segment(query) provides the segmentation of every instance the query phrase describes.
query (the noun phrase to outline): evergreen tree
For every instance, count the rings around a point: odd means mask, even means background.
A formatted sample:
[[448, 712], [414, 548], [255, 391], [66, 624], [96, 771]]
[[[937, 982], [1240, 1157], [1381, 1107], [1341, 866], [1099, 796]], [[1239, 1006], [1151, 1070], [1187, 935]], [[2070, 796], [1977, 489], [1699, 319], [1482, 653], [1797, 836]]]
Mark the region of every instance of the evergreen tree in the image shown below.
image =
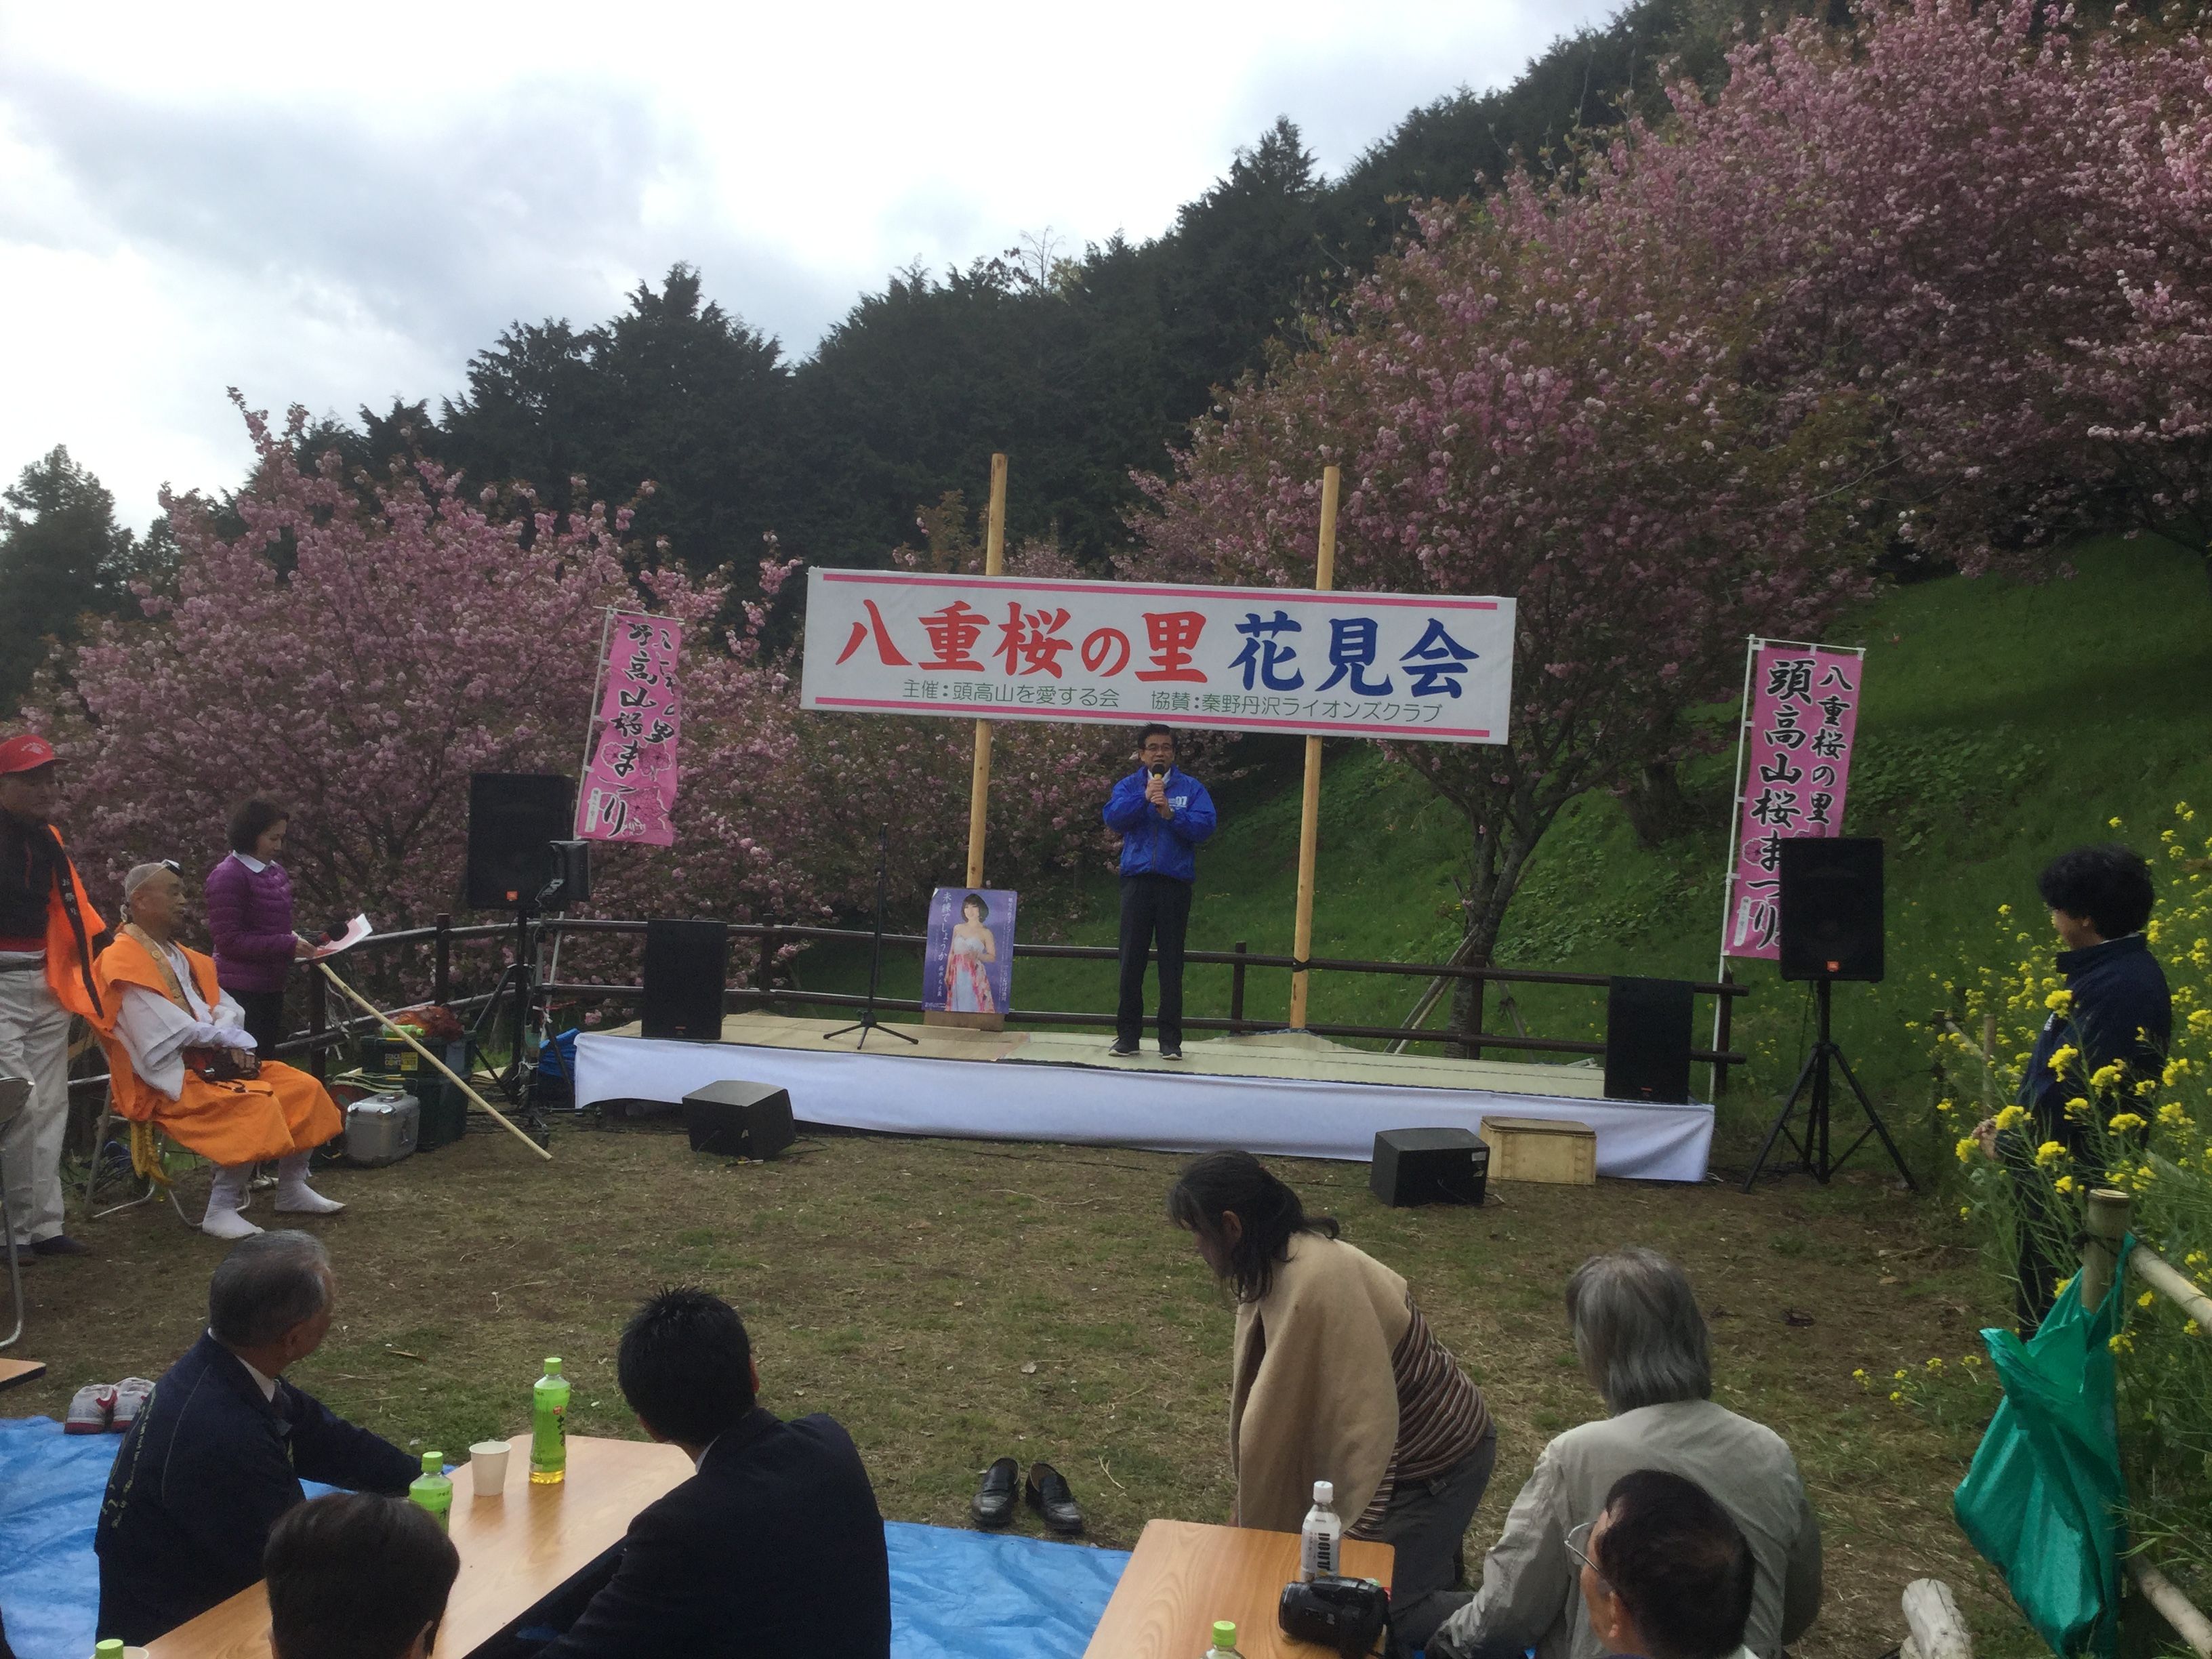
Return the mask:
[[[8, 505], [0, 514], [0, 696], [9, 705], [27, 690], [53, 643], [74, 644], [88, 614], [115, 614], [131, 605], [129, 583], [141, 573], [137, 539], [115, 520], [113, 497], [94, 474], [74, 461], [64, 446], [57, 446], [39, 461], [25, 467], [15, 483], [0, 494]], [[157, 550], [168, 542], [149, 537]]]

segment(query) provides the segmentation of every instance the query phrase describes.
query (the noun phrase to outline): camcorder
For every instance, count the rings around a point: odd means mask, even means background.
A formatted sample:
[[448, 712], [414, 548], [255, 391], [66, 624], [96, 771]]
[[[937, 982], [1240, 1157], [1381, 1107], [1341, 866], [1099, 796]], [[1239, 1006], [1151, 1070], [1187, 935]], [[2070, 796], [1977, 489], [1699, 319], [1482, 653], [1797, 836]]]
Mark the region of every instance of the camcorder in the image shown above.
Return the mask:
[[[1324, 1575], [1310, 1581], [1293, 1581], [1285, 1585], [1278, 1608], [1280, 1630], [1294, 1639], [1334, 1649], [1344, 1659], [1361, 1659], [1375, 1652], [1389, 1624], [1389, 1593], [1376, 1580]], [[1395, 1651], [1395, 1641], [1386, 1651]]]

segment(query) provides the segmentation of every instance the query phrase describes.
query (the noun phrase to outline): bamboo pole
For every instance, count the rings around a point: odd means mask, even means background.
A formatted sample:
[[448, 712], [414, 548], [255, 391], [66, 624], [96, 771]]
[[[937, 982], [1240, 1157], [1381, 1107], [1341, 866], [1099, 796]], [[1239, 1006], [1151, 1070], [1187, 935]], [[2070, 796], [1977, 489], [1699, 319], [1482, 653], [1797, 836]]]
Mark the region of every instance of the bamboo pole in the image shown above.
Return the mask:
[[2081, 1251], [2080, 1304], [2086, 1314], [2101, 1307], [2112, 1285], [2129, 1224], [2130, 1198], [2125, 1192], [2109, 1188], [2094, 1188], [2088, 1195], [2084, 1224], [2085, 1235]]
[[[975, 721], [965, 884], [971, 888], [982, 885], [988, 799], [990, 778], [993, 735], [990, 721], [980, 719]], [[1008, 461], [1006, 454], [994, 453], [992, 457], [990, 492], [987, 526], [985, 574], [989, 576], [1002, 574]]]
[[[1322, 737], [1315, 733], [1306, 738], [1292, 957], [1302, 963], [1310, 954], [1322, 748]], [[1323, 471], [1317, 554], [1316, 591], [1332, 592], [1340, 475], [1340, 467], [1330, 464]], [[1300, 1031], [1306, 1028], [1310, 972], [1296, 969], [1291, 981], [1289, 1025]]]
[[551, 1161], [550, 1150], [541, 1146], [496, 1109], [404, 1028], [397, 1024], [343, 981], [325, 962], [316, 963], [320, 974], [341, 994], [410, 1047], [439, 1073], [460, 1089], [465, 1096], [543, 1159]]
[[2181, 1590], [2140, 1554], [2130, 1557], [2128, 1565], [2142, 1592], [2186, 1644], [2203, 1659], [2212, 1659], [2212, 1620], [2193, 1605]]

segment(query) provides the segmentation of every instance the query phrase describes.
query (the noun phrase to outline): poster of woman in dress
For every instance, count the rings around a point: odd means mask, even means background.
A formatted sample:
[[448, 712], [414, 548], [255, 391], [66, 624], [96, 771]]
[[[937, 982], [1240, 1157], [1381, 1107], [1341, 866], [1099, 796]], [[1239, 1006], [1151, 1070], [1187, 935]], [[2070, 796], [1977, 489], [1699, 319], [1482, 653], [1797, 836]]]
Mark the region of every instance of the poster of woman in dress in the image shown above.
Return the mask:
[[1016, 894], [1010, 890], [939, 887], [933, 895], [925, 956], [924, 1007], [955, 1013], [1003, 1016], [1011, 1003], [1011, 973]]

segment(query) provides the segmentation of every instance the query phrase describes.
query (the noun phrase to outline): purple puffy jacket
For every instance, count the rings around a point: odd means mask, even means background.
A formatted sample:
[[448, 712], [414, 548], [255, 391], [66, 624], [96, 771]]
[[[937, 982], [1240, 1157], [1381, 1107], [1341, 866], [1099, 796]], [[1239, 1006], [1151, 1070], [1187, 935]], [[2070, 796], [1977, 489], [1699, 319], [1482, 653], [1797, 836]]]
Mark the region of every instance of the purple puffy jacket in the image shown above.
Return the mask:
[[281, 866], [272, 863], [254, 872], [234, 854], [218, 863], [205, 879], [204, 900], [220, 987], [237, 993], [282, 991], [295, 951], [292, 894], [289, 878]]

